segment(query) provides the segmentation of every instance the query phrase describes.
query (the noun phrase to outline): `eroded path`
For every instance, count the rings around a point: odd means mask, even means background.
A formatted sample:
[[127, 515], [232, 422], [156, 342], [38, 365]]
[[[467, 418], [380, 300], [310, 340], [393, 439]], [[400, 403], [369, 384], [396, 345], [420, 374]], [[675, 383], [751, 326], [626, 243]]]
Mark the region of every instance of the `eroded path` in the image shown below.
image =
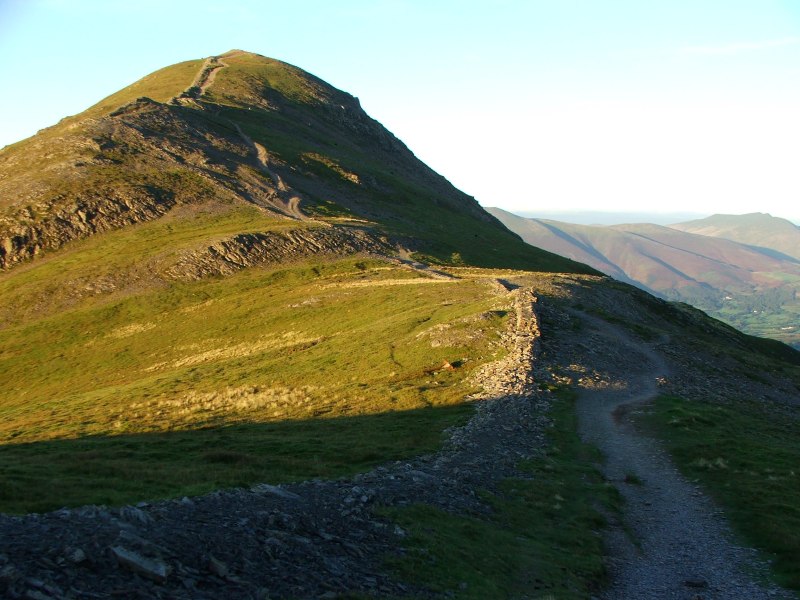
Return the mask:
[[302, 199], [299, 194], [290, 189], [270, 165], [270, 156], [267, 150], [260, 144], [256, 142], [246, 135], [239, 125], [232, 122], [232, 124], [241, 138], [251, 149], [256, 159], [259, 169], [271, 178], [276, 188], [275, 193], [270, 195], [267, 200], [272, 207], [289, 217], [300, 220], [306, 220], [310, 219], [299, 209]]
[[593, 348], [614, 348], [614, 353], [595, 352], [594, 358], [608, 378], [585, 377], [577, 406], [582, 437], [601, 449], [606, 457], [605, 475], [618, 487], [625, 499], [623, 522], [612, 527], [607, 540], [611, 563], [612, 587], [601, 597], [608, 600], [640, 598], [655, 599], [721, 599], [792, 598], [789, 594], [759, 582], [766, 567], [758, 562], [754, 551], [738, 546], [722, 514], [703, 493], [679, 473], [664, 450], [634, 427], [630, 418], [640, 405], [657, 395], [657, 379], [669, 376], [668, 367], [655, 349], [627, 335], [619, 327], [581, 313], [578, 318], [589, 328]]

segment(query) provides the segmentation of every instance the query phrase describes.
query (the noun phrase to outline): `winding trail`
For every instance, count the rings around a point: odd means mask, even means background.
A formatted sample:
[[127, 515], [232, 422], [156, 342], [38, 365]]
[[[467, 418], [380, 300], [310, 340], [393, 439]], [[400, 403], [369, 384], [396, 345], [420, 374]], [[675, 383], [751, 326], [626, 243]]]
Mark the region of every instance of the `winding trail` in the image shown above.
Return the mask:
[[[250, 138], [237, 123], [230, 121], [242, 141], [250, 148], [259, 169], [270, 177], [276, 188], [275, 193], [267, 195], [266, 202], [270, 207], [291, 218], [299, 220], [312, 220], [299, 209], [303, 198], [289, 188], [275, 170], [271, 168], [269, 153], [263, 146]], [[222, 57], [213, 56], [206, 59], [189, 87], [171, 100], [173, 104], [200, 106], [197, 102], [206, 92], [214, 82], [219, 71], [229, 66]], [[226, 56], [236, 56], [236, 52], [224, 55]]]
[[699, 489], [680, 474], [659, 444], [636, 430], [628, 417], [638, 404], [646, 403], [657, 394], [657, 378], [668, 376], [668, 368], [661, 356], [648, 345], [633, 339], [618, 328], [599, 319], [580, 313], [581, 320], [590, 325], [606, 345], [617, 344], [628, 357], [624, 364], [616, 364], [618, 380], [607, 386], [590, 387], [581, 391], [577, 405], [581, 436], [601, 449], [606, 458], [605, 474], [617, 487], [625, 498], [623, 522], [614, 524], [607, 538], [608, 551], [611, 557], [612, 586], [601, 596], [604, 600], [640, 599], [726, 599], [795, 598], [790, 594], [759, 582], [767, 566], [758, 562], [754, 551], [736, 545], [733, 534], [718, 509]]
[[262, 145], [254, 141], [246, 135], [237, 123], [231, 122], [241, 138], [251, 149], [255, 156], [259, 169], [270, 177], [276, 188], [276, 193], [267, 199], [270, 205], [280, 212], [292, 218], [300, 220], [311, 220], [299, 209], [302, 199], [300, 195], [289, 188], [278, 174], [271, 168], [269, 153]]
[[218, 72], [229, 65], [219, 57], [213, 56], [206, 59], [190, 85], [178, 95], [172, 99], [171, 103], [178, 104], [191, 104], [202, 96], [213, 83]]

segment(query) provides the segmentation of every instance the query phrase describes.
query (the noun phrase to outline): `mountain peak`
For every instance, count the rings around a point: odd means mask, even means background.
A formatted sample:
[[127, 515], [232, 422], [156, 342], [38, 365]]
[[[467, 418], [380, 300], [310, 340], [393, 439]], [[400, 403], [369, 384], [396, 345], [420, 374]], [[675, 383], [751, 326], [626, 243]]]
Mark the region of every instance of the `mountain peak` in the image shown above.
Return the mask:
[[74, 240], [166, 216], [182, 206], [201, 207], [210, 203], [252, 206], [276, 219], [287, 219], [319, 227], [367, 227], [372, 237], [385, 239], [375, 250], [384, 253], [391, 247], [410, 249], [429, 261], [548, 270], [593, 272], [586, 267], [527, 246], [467, 196], [416, 158], [400, 140], [364, 112], [355, 97], [288, 63], [238, 49], [217, 56], [183, 62], [158, 70], [53, 127], [0, 151], [0, 270], [54, 250]]

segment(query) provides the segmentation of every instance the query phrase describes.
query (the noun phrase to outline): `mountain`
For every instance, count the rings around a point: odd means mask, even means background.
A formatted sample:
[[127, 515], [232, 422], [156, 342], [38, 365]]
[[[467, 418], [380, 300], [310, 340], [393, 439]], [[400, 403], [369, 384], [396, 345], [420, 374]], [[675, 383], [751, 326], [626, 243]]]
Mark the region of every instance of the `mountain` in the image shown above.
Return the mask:
[[[302, 230], [316, 242], [304, 244], [305, 250], [343, 243], [389, 253], [401, 247], [435, 262], [582, 271], [587, 268], [522, 244], [476, 203], [418, 160], [403, 143], [365, 113], [356, 98], [291, 65], [242, 51], [232, 51], [218, 57], [176, 64], [147, 76], [87, 110], [0, 152], [0, 268], [6, 269], [94, 234], [160, 218], [181, 208], [191, 213], [212, 204], [225, 210], [248, 209], [294, 224], [283, 229]], [[236, 247], [261, 241], [232, 236], [223, 243]]]
[[671, 228], [706, 236], [724, 238], [755, 247], [763, 251], [772, 250], [774, 255], [783, 258], [790, 257], [800, 262], [800, 227], [787, 220], [762, 213], [751, 213], [740, 215], [716, 214], [706, 218], [673, 224]]
[[751, 334], [762, 335], [796, 344], [800, 342], [800, 332], [797, 325], [800, 315], [800, 264], [790, 257], [773, 251], [720, 238], [691, 233], [668, 227], [649, 224], [630, 224], [610, 226], [587, 226], [540, 219], [527, 219], [490, 207], [489, 212], [531, 244], [590, 265], [617, 279], [637, 286], [663, 298], [687, 302]]
[[[460, 597], [590, 597], [621, 581], [637, 581], [636, 593], [611, 589], [612, 597], [644, 597], [650, 590], [636, 547], [617, 555], [608, 540], [641, 540], [644, 549], [681, 526], [674, 556], [662, 551], [644, 559], [658, 573], [669, 563], [672, 596], [712, 580], [722, 595], [788, 596], [745, 575], [768, 567], [731, 559], [746, 554], [704, 525], [717, 520], [694, 486], [681, 485], [663, 452], [653, 456], [651, 434], [671, 449], [688, 479], [711, 486], [744, 538], [765, 551], [785, 584], [800, 588], [795, 558], [800, 550], [800, 495], [796, 480], [800, 353], [779, 342], [746, 335], [685, 304], [667, 301], [603, 275], [589, 266], [531, 246], [418, 160], [404, 144], [362, 111], [356, 99], [295, 67], [245, 51], [169, 66], [0, 154], [0, 596], [12, 598], [142, 597], [205, 598]], [[680, 233], [646, 228], [625, 234], [631, 249], [667, 245]], [[579, 420], [620, 452], [600, 468], [601, 454], [578, 432]], [[727, 242], [694, 266], [698, 270], [735, 252]], [[608, 565], [632, 567], [629, 578], [610, 574]], [[701, 545], [683, 544], [699, 530], [705, 531]], [[675, 521], [674, 505], [688, 508]], [[650, 470], [641, 459], [661, 461]]]
[[[291, 65], [247, 52], [232, 51], [220, 56], [173, 65], [154, 73], [76, 115], [0, 151], [0, 443], [19, 448], [64, 439], [108, 440], [174, 431], [193, 432], [192, 450], [164, 449], [158, 477], [145, 476], [152, 496], [205, 491], [246, 481], [346, 473], [381, 460], [398, 459], [436, 444], [442, 431], [463, 417], [463, 399], [477, 389], [471, 377], [503, 350], [503, 332], [516, 308], [503, 274], [511, 267], [548, 272], [596, 273], [593, 268], [529, 246], [418, 159], [384, 127], [364, 113], [356, 98]], [[44, 487], [53, 492], [46, 497], [19, 488], [1, 493], [5, 510], [49, 509], [86, 498], [86, 474], [74, 486], [68, 476]], [[351, 443], [321, 433], [331, 420], [371, 416], [388, 412], [414, 414], [376, 430], [369, 419], [349, 421]], [[135, 499], [137, 483], [113, 477], [114, 485], [95, 480], [101, 504]], [[251, 423], [248, 435], [220, 442], [219, 429]], [[286, 433], [284, 423], [322, 418], [320, 427]]]

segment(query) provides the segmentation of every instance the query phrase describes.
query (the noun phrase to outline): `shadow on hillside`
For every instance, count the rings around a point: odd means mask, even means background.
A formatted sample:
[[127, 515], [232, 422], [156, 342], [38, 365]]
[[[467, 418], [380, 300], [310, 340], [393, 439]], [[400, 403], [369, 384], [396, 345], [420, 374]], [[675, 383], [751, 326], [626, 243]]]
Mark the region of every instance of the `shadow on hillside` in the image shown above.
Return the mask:
[[436, 450], [443, 441], [443, 429], [465, 422], [471, 413], [471, 405], [464, 404], [370, 415], [278, 422], [234, 424], [192, 430], [95, 437], [0, 445], [0, 511], [16, 513], [49, 511], [63, 507], [90, 504], [120, 505], [147, 500], [200, 494], [220, 488], [249, 486], [259, 482], [277, 483], [320, 477], [336, 477], [364, 470], [387, 461], [404, 459]]

